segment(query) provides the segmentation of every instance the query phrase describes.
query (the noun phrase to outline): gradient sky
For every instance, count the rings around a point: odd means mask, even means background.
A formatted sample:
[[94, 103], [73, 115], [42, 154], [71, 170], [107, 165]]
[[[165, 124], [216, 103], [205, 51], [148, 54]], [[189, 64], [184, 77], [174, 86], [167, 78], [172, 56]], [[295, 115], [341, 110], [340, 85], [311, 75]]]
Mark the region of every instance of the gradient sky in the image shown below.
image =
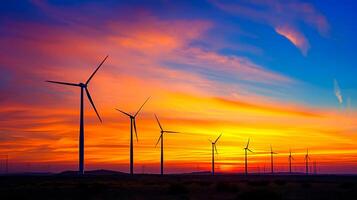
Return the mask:
[[276, 158], [276, 171], [287, 171], [288, 152], [290, 147], [295, 157], [293, 170], [303, 171], [304, 155], [308, 147], [312, 161], [316, 161], [321, 173], [357, 173], [357, 116], [356, 41], [357, 27], [357, 3], [353, 0], [327, 0], [299, 1], [295, 0], [187, 1], [94, 1], [2, 1], [0, 9], [0, 155], [0, 170], [4, 171], [4, 156], [9, 155], [11, 172], [30, 171], [51, 171], [76, 170], [78, 154], [79, 102], [79, 89], [46, 83], [45, 79], [72, 82], [84, 82], [103, 58], [110, 56], [88, 87], [103, 121], [101, 125], [87, 99], [85, 102], [85, 153], [86, 169], [103, 168], [128, 172], [129, 165], [129, 119], [113, 109], [117, 108], [134, 113], [148, 96], [152, 96], [137, 120], [139, 142], [134, 145], [135, 172], [159, 172], [160, 150], [154, 147], [160, 133], [153, 114], [158, 115], [164, 128], [182, 132], [165, 136], [165, 157], [166, 171], [170, 173], [210, 170], [211, 146], [207, 139], [213, 139], [224, 133], [217, 145], [219, 153], [216, 157], [216, 170], [220, 172], [242, 172], [244, 167], [243, 148], [249, 137], [254, 154], [249, 155], [250, 170], [257, 172], [269, 167], [270, 158], [268, 154], [270, 143], [278, 154]]

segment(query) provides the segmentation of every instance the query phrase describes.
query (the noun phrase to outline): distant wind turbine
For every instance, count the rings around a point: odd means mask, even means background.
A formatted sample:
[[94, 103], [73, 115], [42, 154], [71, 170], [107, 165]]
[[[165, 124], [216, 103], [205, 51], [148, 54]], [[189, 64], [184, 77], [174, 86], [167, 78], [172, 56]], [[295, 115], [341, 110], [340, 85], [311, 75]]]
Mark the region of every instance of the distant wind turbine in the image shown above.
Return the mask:
[[137, 133], [136, 122], [136, 117], [139, 113], [143, 107], [150, 98], [149, 96], [146, 100], [134, 115], [132, 115], [128, 113], [121, 110], [117, 109], [116, 110], [126, 115], [130, 118], [130, 174], [133, 175], [133, 168], [134, 170], [133, 161], [133, 128], [135, 132], [136, 140], [138, 141]]
[[293, 158], [291, 153], [291, 149], [290, 148], [289, 161], [289, 172], [291, 175], [292, 171], [292, 160], [294, 160], [294, 158]]
[[222, 135], [223, 134], [220, 134], [217, 139], [213, 142], [213, 141], [209, 139], [210, 143], [211, 141], [212, 149], [212, 175], [215, 175], [215, 168], [214, 163], [215, 165], [214, 160], [214, 151], [215, 153], [215, 150], [218, 155], [217, 147], [216, 149], [216, 144], [219, 139]]
[[87, 87], [89, 83], [93, 77], [108, 57], [107, 55], [91, 75], [85, 83], [81, 83], [77, 84], [78, 83], [73, 83], [54, 81], [46, 81], [46, 82], [71, 86], [81, 87], [79, 88], [81, 89], [80, 96], [80, 120], [79, 149], [79, 172], [80, 174], [84, 174], [84, 108], [83, 97], [84, 89], [90, 102], [100, 121], [101, 122], [102, 122], [101, 117], [100, 117], [94, 104], [88, 89]]
[[163, 129], [156, 114], [155, 113], [155, 117], [160, 128], [160, 133], [161, 133], [157, 142], [155, 146], [156, 147], [161, 140], [161, 175], [165, 174], [164, 173], [164, 151], [163, 153], [164, 145], [164, 133], [178, 133], [180, 132], [173, 131], [163, 130]]
[[308, 151], [308, 150], [307, 148], [307, 152], [305, 156], [306, 168], [306, 175], [308, 175], [309, 171], [309, 162], [308, 162], [310, 159]]
[[273, 155], [278, 153], [274, 152], [273, 153], [272, 145], [270, 145], [271, 152], [270, 150], [271, 158], [271, 173], [274, 174], [274, 168]]
[[246, 147], [244, 148], [245, 154], [245, 175], [248, 175], [248, 164], [247, 155], [247, 151], [249, 151], [253, 153], [254, 152], [249, 149], [250, 138], [249, 137]]

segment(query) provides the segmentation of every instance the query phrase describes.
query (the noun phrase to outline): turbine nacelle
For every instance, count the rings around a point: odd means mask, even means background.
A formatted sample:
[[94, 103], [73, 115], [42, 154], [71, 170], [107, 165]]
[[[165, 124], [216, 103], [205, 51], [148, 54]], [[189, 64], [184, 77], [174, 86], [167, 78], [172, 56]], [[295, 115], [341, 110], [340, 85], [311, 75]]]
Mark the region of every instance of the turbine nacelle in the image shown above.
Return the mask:
[[155, 148], [160, 141], [161, 139], [162, 141], [162, 137], [164, 133], [180, 133], [180, 132], [165, 130], [163, 128], [161, 125], [161, 124], [156, 114], [154, 114], [155, 117], [160, 129], [160, 133], [161, 133], [155, 146]]
[[248, 151], [250, 151], [252, 153], [254, 152], [250, 150], [249, 147], [250, 142], [250, 138], [249, 137], [247, 144], [245, 148], [243, 148], [243, 150]]
[[143, 107], [150, 98], [149, 96], [146, 100], [138, 110], [135, 114], [136, 115], [132, 115], [128, 113], [118, 109], [115, 109], [118, 111], [125, 115], [126, 115], [130, 118], [131, 122], [131, 127], [135, 128], [134, 129], [135, 135], [138, 143], [137, 131], [136, 124], [136, 117], [140, 112]]
[[107, 55], [98, 66], [94, 72], [91, 75], [85, 83], [80, 82], [80, 83], [77, 84], [73, 83], [64, 82], [56, 81], [51, 81], [47, 80], [46, 82], [58, 84], [70, 86], [75, 86], [80, 87], [85, 89], [85, 92], [97, 116], [101, 123], [102, 123], [102, 120], [96, 108], [91, 96], [87, 87], [87, 86], [91, 80], [103, 64], [108, 57], [108, 55]]
[[211, 143], [212, 145], [212, 149], [213, 147], [216, 152], [217, 155], [218, 153], [217, 149], [216, 144], [222, 135], [221, 133], [214, 142], [212, 140], [208, 139]]

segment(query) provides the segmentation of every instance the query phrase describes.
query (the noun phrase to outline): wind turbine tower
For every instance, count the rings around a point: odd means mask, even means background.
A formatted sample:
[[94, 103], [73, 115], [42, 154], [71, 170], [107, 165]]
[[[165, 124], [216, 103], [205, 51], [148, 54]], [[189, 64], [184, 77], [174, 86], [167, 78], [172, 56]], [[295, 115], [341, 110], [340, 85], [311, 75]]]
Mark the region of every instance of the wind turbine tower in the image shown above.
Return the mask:
[[136, 123], [136, 118], [143, 107], [150, 98], [149, 96], [146, 100], [134, 115], [132, 115], [128, 113], [121, 110], [117, 109], [116, 110], [126, 115], [130, 118], [130, 174], [133, 175], [134, 166], [133, 149], [133, 129], [134, 129], [137, 142], [138, 142], [137, 132]]
[[245, 175], [248, 175], [248, 159], [247, 161], [248, 152], [249, 150], [252, 154], [253, 153], [249, 148], [250, 139], [249, 137], [246, 147], [244, 148], [245, 154]]
[[214, 163], [215, 165], [214, 160], [214, 152], [215, 150], [218, 155], [218, 152], [216, 146], [217, 141], [218, 141], [222, 134], [220, 134], [217, 139], [213, 142], [212, 140], [208, 140], [211, 142], [212, 148], [212, 175], [215, 175], [215, 168]]
[[85, 91], [88, 98], [90, 102], [100, 121], [101, 122], [102, 122], [101, 118], [98, 113], [88, 89], [88, 85], [93, 77], [108, 57], [107, 55], [91, 75], [85, 83], [73, 83], [54, 81], [46, 81], [46, 82], [63, 85], [80, 87], [80, 120], [79, 141], [79, 172], [82, 176], [84, 173], [84, 104], [83, 100], [84, 92]]
[[307, 152], [305, 156], [305, 160], [306, 164], [305, 162], [306, 166], [305, 165], [306, 168], [306, 175], [308, 175], [309, 171], [309, 162], [310, 158], [309, 155], [308, 150], [307, 148]]
[[271, 151], [270, 150], [271, 158], [271, 173], [274, 174], [274, 168], [273, 155], [278, 153], [274, 152], [273, 151], [272, 147], [270, 144], [271, 149], [270, 147]]
[[159, 138], [155, 146], [156, 147], [161, 140], [161, 169], [160, 167], [161, 171], [161, 175], [165, 174], [164, 173], [164, 134], [167, 133], [179, 133], [179, 132], [164, 130], [161, 125], [158, 118], [155, 113], [155, 117], [160, 128], [160, 133], [161, 133]]
[[291, 149], [290, 148], [289, 159], [289, 172], [291, 175], [292, 171], [292, 160], [294, 160], [291, 153]]

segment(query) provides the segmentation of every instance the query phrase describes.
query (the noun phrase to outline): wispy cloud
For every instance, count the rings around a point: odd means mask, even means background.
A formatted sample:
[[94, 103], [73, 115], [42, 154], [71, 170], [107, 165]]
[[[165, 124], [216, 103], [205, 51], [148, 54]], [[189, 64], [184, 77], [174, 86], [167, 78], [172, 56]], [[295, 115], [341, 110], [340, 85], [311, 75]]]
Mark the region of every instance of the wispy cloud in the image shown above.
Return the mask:
[[298, 48], [299, 48], [302, 53], [302, 54], [306, 56], [308, 51], [310, 47], [309, 43], [304, 35], [302, 35], [302, 33], [288, 26], [279, 26], [275, 28], [275, 30], [276, 32], [281, 35], [288, 39], [288, 40]]
[[274, 28], [278, 34], [282, 35], [287, 38], [297, 47], [298, 47], [305, 56], [308, 52], [309, 48], [309, 44], [308, 40], [298, 28], [300, 24], [307, 25], [314, 28], [322, 35], [327, 35], [329, 31], [329, 25], [327, 20], [320, 12], [316, 10], [312, 4], [294, 0], [290, 1], [276, 0], [269, 0], [265, 1], [257, 0], [247, 0], [239, 1], [234, 3], [225, 1], [214, 0], [210, 1], [219, 8], [234, 15], [241, 16], [270, 26]]
[[338, 83], [336, 79], [333, 80], [334, 86], [334, 93], [337, 98], [338, 101], [340, 105], [343, 103], [343, 97]]

